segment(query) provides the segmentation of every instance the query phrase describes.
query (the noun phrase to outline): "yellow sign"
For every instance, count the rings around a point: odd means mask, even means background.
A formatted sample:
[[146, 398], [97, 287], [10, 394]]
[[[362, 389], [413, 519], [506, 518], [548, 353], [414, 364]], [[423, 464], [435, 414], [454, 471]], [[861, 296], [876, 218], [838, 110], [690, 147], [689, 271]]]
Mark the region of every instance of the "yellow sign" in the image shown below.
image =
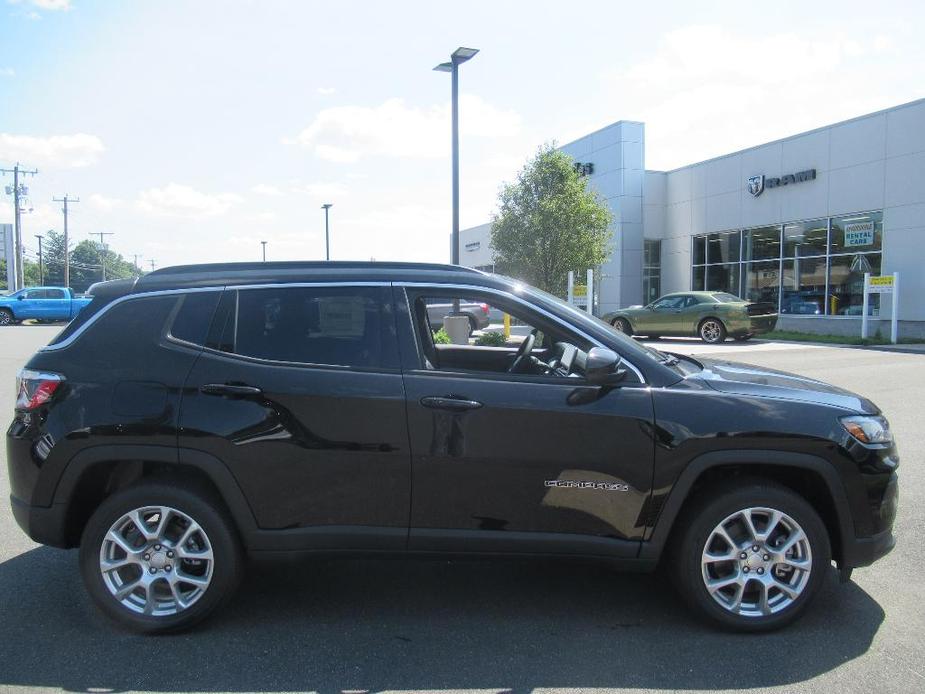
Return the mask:
[[891, 274], [887, 276], [873, 276], [869, 278], [869, 291], [872, 293], [892, 293], [894, 284], [894, 278]]
[[573, 297], [587, 297], [587, 285], [577, 285], [577, 284], [573, 286]]

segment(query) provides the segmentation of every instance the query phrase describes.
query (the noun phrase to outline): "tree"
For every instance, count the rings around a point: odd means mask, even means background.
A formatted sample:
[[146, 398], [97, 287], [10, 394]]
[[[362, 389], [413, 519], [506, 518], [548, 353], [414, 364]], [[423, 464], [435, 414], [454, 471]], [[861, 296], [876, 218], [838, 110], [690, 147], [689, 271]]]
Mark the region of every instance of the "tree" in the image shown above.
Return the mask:
[[518, 174], [515, 182], [505, 184], [499, 194], [499, 211], [492, 216], [491, 243], [495, 263], [499, 270], [559, 296], [565, 296], [568, 271], [580, 272], [600, 265], [609, 258], [612, 215], [597, 193], [589, 189], [587, 180], [577, 172], [572, 159], [550, 143], [543, 146]]

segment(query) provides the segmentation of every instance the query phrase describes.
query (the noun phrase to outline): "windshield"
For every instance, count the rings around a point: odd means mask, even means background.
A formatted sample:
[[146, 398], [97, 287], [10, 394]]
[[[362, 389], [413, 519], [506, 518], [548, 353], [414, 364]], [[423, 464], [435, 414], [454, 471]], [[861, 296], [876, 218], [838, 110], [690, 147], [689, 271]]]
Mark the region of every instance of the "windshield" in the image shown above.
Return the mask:
[[677, 362], [676, 358], [668, 354], [658, 351], [638, 342], [614, 328], [608, 323], [572, 305], [552, 294], [510, 278], [503, 278], [513, 283], [517, 289], [543, 303], [554, 303], [559, 311], [565, 314], [579, 327], [591, 325], [593, 331], [605, 330], [608, 336], [619, 341], [625, 354], [631, 358], [636, 357], [648, 359], [662, 364], [673, 365]]

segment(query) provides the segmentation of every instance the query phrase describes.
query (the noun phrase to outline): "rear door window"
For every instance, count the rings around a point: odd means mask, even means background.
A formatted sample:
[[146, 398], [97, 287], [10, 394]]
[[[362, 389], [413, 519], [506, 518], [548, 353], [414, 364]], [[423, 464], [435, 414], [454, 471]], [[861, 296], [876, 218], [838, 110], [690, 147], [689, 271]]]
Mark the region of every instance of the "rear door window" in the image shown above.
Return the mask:
[[398, 368], [398, 350], [390, 293], [386, 287], [312, 287], [286, 287], [236, 290], [227, 292], [215, 319], [216, 326], [209, 346], [246, 357], [279, 362], [366, 368]]

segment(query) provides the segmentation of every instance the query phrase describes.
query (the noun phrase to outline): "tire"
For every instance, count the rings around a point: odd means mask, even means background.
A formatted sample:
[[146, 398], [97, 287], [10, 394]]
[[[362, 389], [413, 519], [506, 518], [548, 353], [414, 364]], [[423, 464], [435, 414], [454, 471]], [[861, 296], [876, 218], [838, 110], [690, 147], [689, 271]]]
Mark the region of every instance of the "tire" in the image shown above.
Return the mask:
[[0, 309], [0, 326], [13, 325], [15, 322], [13, 313], [9, 309]]
[[[104, 500], [88, 521], [82, 536], [79, 555], [81, 573], [88, 592], [101, 611], [121, 626], [140, 633], [163, 633], [184, 630], [203, 620], [230, 598], [240, 581], [243, 571], [242, 550], [233, 525], [227, 515], [209, 495], [171, 486], [161, 482], [143, 482], [118, 492]], [[147, 531], [143, 536], [131, 514], [140, 510], [139, 518]], [[120, 568], [102, 569], [104, 560]], [[113, 541], [112, 528], [123, 542]], [[161, 510], [167, 523], [158, 522]], [[119, 599], [117, 591], [127, 591]], [[188, 530], [190, 535], [184, 542], [183, 537]]]
[[[680, 594], [697, 615], [725, 628], [742, 632], [758, 632], [774, 630], [789, 624], [803, 614], [822, 584], [831, 564], [830, 540], [824, 523], [807, 501], [788, 488], [773, 482], [759, 479], [746, 479], [716, 488], [676, 521], [679, 534], [669, 546], [667, 559], [673, 559], [670, 569]], [[743, 518], [747, 511], [759, 538], [748, 533]], [[717, 531], [721, 526], [738, 546], [732, 547]], [[763, 539], [774, 513], [780, 514], [768, 537]], [[706, 586], [707, 579], [718, 583], [713, 592]], [[782, 558], [794, 562], [793, 567], [775, 559]], [[796, 544], [775, 556], [792, 541]], [[786, 585], [790, 590], [782, 590], [777, 585]], [[764, 607], [761, 602], [762, 593], [765, 597]], [[737, 598], [741, 601], [737, 609], [735, 604]], [[793, 568], [797, 563], [806, 568]], [[707, 551], [714, 555], [707, 560]]]
[[469, 315], [469, 334], [470, 338], [475, 331], [479, 329], [477, 322], [475, 318]]
[[710, 344], [718, 344], [724, 342], [727, 336], [727, 332], [725, 326], [721, 320], [713, 317], [702, 320], [698, 327], [698, 333], [703, 342]]
[[612, 325], [615, 329], [623, 333], [628, 336], [632, 336], [633, 332], [632, 328], [630, 324], [625, 318], [618, 317], [613, 320]]

